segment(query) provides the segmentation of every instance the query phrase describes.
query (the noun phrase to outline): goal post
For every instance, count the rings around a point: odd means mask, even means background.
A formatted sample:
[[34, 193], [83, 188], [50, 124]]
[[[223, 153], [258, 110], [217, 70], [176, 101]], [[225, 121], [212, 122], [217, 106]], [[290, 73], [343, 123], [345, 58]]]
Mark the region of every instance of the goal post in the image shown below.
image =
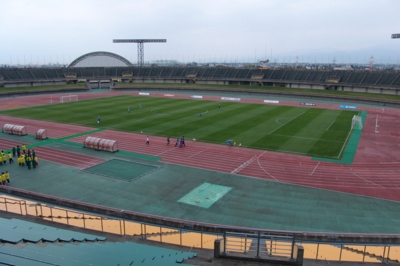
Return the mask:
[[60, 99], [60, 103], [70, 102], [77, 101], [78, 101], [78, 95], [68, 95], [64, 96], [61, 96]]
[[352, 119], [352, 123], [351, 127], [352, 131], [354, 129], [362, 130], [363, 129], [362, 118], [360, 115], [354, 115]]

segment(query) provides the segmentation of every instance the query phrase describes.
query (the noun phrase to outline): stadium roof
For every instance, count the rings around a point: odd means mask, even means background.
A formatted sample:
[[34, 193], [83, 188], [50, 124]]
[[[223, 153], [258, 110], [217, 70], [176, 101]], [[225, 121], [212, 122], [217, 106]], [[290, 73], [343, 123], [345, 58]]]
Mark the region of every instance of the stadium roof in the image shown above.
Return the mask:
[[69, 67], [121, 67], [132, 66], [132, 65], [128, 60], [123, 57], [113, 53], [102, 51], [96, 51], [98, 52], [93, 52], [85, 54], [79, 57], [73, 61], [67, 66]]

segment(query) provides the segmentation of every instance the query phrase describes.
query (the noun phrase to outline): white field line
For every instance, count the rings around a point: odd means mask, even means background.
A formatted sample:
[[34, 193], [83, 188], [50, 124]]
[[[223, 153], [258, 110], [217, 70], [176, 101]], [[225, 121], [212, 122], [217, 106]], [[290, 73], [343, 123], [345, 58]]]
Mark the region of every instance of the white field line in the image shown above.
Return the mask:
[[386, 188], [385, 187], [375, 183], [364, 178], [360, 176], [353, 172], [352, 173], [352, 174], [359, 178], [363, 180], [367, 183], [369, 183], [377, 186], [382, 188]]
[[272, 178], [277, 181], [279, 180], [276, 178], [263, 168], [260, 163], [259, 159], [263, 154], [267, 152], [268, 151], [264, 151], [264, 152], [260, 154], [257, 156], [255, 156], [250, 159], [242, 164], [238, 167], [232, 171], [231, 170], [231, 174], [235, 174], [237, 173], [253, 162], [255, 160], [257, 160], [257, 163], [262, 170]]
[[354, 130], [349, 130], [349, 132], [343, 145], [342, 146], [341, 150], [337, 158], [341, 158], [340, 157], [347, 143], [350, 136], [353, 131]]
[[329, 129], [333, 124], [336, 120], [336, 118], [328, 127], [326, 130], [327, 132]]
[[267, 174], [272, 178], [277, 181], [279, 180], [276, 178], [263, 168], [260, 163], [257, 157], [257, 162], [260, 168]]
[[193, 154], [187, 158], [190, 158], [204, 152], [208, 150], [209, 149], [204, 149], [206, 150], [202, 150], [194, 154]]
[[277, 118], [275, 122], [278, 124], [283, 125], [285, 124], [283, 124], [278, 121], [284, 118], [278, 118], [278, 120]]
[[377, 115], [376, 118], [375, 129], [375, 133], [379, 133], [378, 128], [379, 127], [378, 123], [378, 119], [379, 115]]
[[272, 131], [267, 134], [271, 134], [283, 126], [292, 121], [300, 116], [306, 112], [302, 112], [304, 113], [301, 113], [297, 116], [291, 119], [287, 122], [283, 124], [280, 124], [282, 125]]
[[238, 167], [230, 172], [231, 174], [235, 174], [246, 167], [246, 166], [250, 164], [256, 159], [258, 158], [255, 156], [251, 158], [247, 161], [243, 163]]
[[155, 154], [155, 156], [158, 156], [169, 152], [170, 151], [171, 151], [177, 148], [178, 147], [173, 147], [171, 148], [166, 150], [162, 152]]
[[313, 170], [310, 174], [310, 175], [314, 175], [313, 174], [319, 165], [320, 163], [319, 161], [316, 166], [315, 166]]

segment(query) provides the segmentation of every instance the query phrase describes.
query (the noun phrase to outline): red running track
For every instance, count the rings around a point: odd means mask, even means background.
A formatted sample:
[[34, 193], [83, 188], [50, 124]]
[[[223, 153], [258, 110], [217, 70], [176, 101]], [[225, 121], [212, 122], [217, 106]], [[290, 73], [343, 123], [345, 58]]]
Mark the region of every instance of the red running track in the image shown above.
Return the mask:
[[[400, 121], [400, 110], [385, 108], [359, 107], [358, 110], [367, 110], [368, 114], [355, 159], [352, 165], [313, 161], [310, 157], [236, 147], [203, 143], [186, 140], [187, 147], [174, 147], [174, 139], [168, 147], [165, 138], [150, 136], [150, 145], [146, 145], [146, 135], [137, 134], [107, 130], [89, 135], [97, 137], [118, 140], [119, 149], [139, 153], [161, 157], [164, 162], [217, 171], [254, 177], [280, 182], [349, 193], [391, 200], [400, 201], [400, 132], [400, 126], [394, 121]], [[70, 135], [90, 130], [90, 128], [70, 126], [55, 123], [45, 122], [49, 137], [54, 128], [54, 137]], [[105, 97], [127, 93], [112, 92], [83, 95], [79, 95], [80, 99], [98, 97]], [[42, 122], [27, 120], [19, 120], [36, 129]], [[323, 108], [338, 109], [338, 104], [317, 104], [317, 107]], [[262, 99], [241, 99], [242, 102], [250, 102], [264, 104]], [[281, 101], [279, 105], [291, 105], [301, 106], [296, 102]], [[221, 97], [213, 96], [206, 96], [202, 99], [221, 101]], [[87, 136], [82, 136], [70, 140], [81, 144]], [[165, 97], [173, 97], [188, 98], [187, 95], [169, 95]], [[0, 123], [9, 121], [4, 117], [0, 117]], [[152, 93], [152, 96], [164, 97], [163, 94]], [[132, 92], [133, 96], [139, 93]]]

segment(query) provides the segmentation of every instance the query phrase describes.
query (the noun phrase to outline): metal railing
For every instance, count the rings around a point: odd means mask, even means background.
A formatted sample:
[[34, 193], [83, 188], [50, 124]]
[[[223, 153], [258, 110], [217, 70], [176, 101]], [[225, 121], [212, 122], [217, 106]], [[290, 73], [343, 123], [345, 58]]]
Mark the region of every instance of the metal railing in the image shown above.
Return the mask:
[[205, 249], [214, 249], [214, 242], [218, 239], [224, 239], [224, 252], [229, 253], [242, 254], [247, 257], [261, 258], [274, 257], [293, 258], [293, 249], [296, 244], [304, 247], [304, 259], [331, 261], [370, 262], [383, 263], [400, 262], [400, 246], [395, 244], [371, 244], [343, 243], [320, 241], [300, 241], [291, 236], [267, 234], [260, 231], [256, 232], [242, 233], [226, 230], [223, 234], [202, 232], [197, 230], [185, 229], [162, 226], [149, 223], [101, 216], [97, 214], [68, 209], [13, 197], [0, 196], [0, 210], [17, 214], [38, 217], [45, 220], [87, 229], [120, 235], [137, 236], [151, 241]]

